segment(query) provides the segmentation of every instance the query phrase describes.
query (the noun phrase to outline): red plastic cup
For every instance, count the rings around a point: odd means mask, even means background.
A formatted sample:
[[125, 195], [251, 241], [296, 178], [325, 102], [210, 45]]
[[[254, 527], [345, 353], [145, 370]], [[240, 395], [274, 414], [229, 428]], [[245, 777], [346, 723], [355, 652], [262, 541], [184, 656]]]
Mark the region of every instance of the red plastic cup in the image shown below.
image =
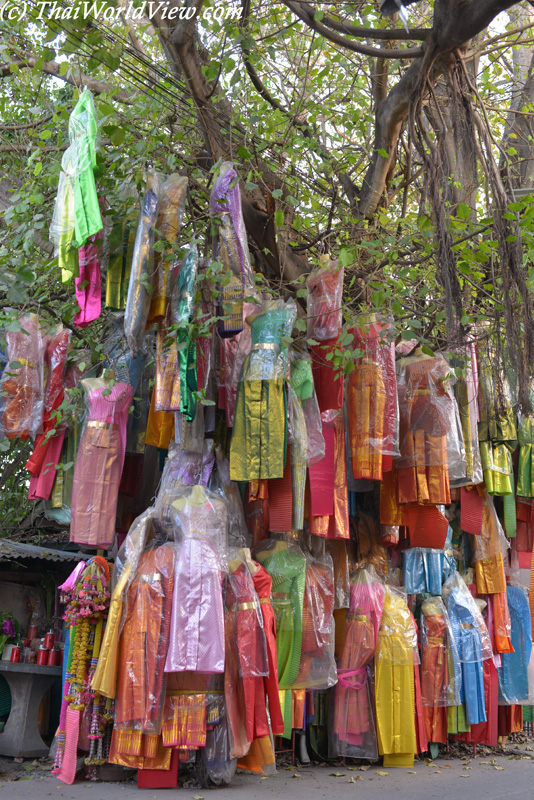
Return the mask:
[[16, 646], [12, 648], [10, 661], [12, 662], [19, 663], [21, 659], [21, 648], [20, 646]]

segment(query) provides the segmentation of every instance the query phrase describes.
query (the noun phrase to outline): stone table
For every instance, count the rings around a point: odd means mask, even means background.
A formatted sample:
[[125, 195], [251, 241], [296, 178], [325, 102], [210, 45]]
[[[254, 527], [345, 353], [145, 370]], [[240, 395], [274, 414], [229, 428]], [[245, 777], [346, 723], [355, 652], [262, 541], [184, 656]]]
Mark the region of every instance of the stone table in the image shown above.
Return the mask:
[[43, 740], [38, 729], [38, 710], [46, 690], [61, 678], [62, 670], [61, 666], [42, 666], [35, 664], [6, 662], [0, 660], [0, 672], [7, 680], [11, 693], [11, 711], [3, 731], [0, 735], [0, 755], [16, 757], [42, 757], [48, 755], [49, 748]]

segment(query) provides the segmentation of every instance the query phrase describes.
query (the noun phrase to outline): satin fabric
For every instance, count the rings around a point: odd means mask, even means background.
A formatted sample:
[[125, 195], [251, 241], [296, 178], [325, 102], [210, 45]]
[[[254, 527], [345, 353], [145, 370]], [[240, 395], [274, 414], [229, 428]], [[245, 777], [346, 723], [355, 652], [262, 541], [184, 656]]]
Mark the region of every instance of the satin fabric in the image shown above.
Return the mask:
[[104, 234], [103, 228], [96, 234], [83, 246], [79, 249], [78, 256], [79, 275], [75, 279], [75, 294], [80, 309], [74, 317], [73, 322], [77, 327], [83, 329], [100, 316], [101, 310], [101, 263]]
[[514, 652], [501, 654], [501, 665], [498, 669], [499, 687], [499, 702], [507, 704], [520, 704], [529, 700], [528, 666], [532, 649], [531, 617], [526, 592], [520, 587], [508, 585], [507, 590], [507, 597], [511, 620], [511, 641]]
[[104, 387], [93, 390], [88, 396], [88, 419], [83, 430], [74, 470], [71, 519], [70, 541], [95, 547], [109, 547], [114, 540], [118, 492], [124, 462], [128, 413], [133, 395], [132, 387], [119, 381], [110, 389]]
[[3, 374], [1, 389], [0, 407], [2, 411], [0, 421], [5, 436], [10, 439], [18, 438], [25, 440], [38, 432], [42, 423], [43, 407], [43, 367], [44, 345], [39, 326], [39, 318], [35, 313], [19, 318], [20, 330], [6, 333], [8, 366]]
[[327, 354], [342, 355], [342, 349], [338, 342], [338, 336], [329, 340], [322, 341], [320, 345], [314, 345], [310, 347], [312, 358], [312, 368], [315, 388], [320, 411], [324, 411], [342, 409], [344, 401], [344, 386], [342, 370], [333, 366], [333, 360], [327, 360]]
[[109, 259], [106, 280], [105, 307], [113, 311], [125, 311], [126, 305], [135, 239], [138, 214], [130, 210], [121, 230], [121, 239], [119, 248], [111, 254]]
[[461, 699], [465, 706], [467, 723], [473, 725], [487, 720], [485, 708], [483, 673], [482, 665], [483, 655], [480, 633], [477, 627], [476, 622], [468, 606], [464, 603], [461, 590], [455, 588], [451, 591], [448, 602], [448, 611], [454, 638], [461, 666], [462, 676]]
[[170, 644], [165, 665], [165, 672], [193, 671], [211, 673], [223, 673], [225, 666], [224, 614], [223, 603], [223, 567], [219, 553], [225, 539], [228, 524], [226, 506], [223, 501], [209, 501], [197, 506], [189, 501], [179, 512], [173, 509], [176, 528], [182, 533], [175, 564], [175, 569]]
[[293, 322], [292, 310], [283, 308], [265, 311], [252, 320], [252, 349], [244, 362], [237, 390], [234, 424], [230, 450], [230, 478], [237, 481], [250, 481], [258, 479], [281, 478], [283, 474], [287, 440], [287, 403], [284, 383], [285, 355], [280, 348], [286, 327], [290, 332]]
[[283, 549], [272, 553], [268, 550], [259, 551], [256, 556], [270, 575], [273, 583], [272, 606], [275, 614], [279, 688], [282, 690], [280, 698], [284, 723], [284, 737], [289, 738], [291, 734], [293, 716], [292, 699], [290, 689], [298, 678], [301, 656], [303, 628], [303, 612], [306, 570], [306, 560], [303, 554], [296, 550]]
[[447, 743], [447, 722], [446, 691], [449, 684], [449, 662], [447, 650], [447, 628], [445, 618], [439, 611], [439, 604], [435, 604], [436, 608], [432, 608], [430, 601], [426, 601], [428, 610], [436, 613], [425, 613], [424, 618], [426, 635], [423, 641], [421, 664], [421, 688], [426, 737], [429, 742]]
[[378, 637], [375, 658], [377, 728], [379, 754], [384, 756], [384, 766], [393, 767], [413, 767], [413, 760], [417, 747], [415, 724], [415, 692], [414, 681], [413, 622], [403, 599], [386, 587], [382, 617]]
[[[312, 470], [323, 473], [323, 480], [328, 480], [329, 484], [333, 486], [333, 509], [329, 515], [311, 516], [309, 520], [310, 534], [331, 539], [350, 539], [346, 456], [344, 418], [339, 415], [330, 423], [323, 423], [323, 431], [325, 442], [325, 450], [331, 453], [333, 448], [332, 458], [327, 463], [327, 456], [310, 469], [310, 475]], [[329, 476], [324, 474], [328, 463], [332, 464], [333, 474]], [[331, 427], [333, 435], [329, 434]], [[321, 467], [324, 460], [325, 466]]]
[[102, 230], [103, 225], [95, 183], [94, 172], [96, 165], [96, 144], [98, 128], [92, 93], [85, 88], [80, 98], [72, 112], [69, 121], [69, 138], [76, 153], [76, 179], [74, 183], [74, 217], [76, 242], [79, 247], [83, 246], [89, 238]]
[[339, 739], [334, 754], [373, 759], [378, 757], [378, 752], [374, 714], [374, 703], [371, 675], [368, 668], [372, 663], [376, 650], [378, 633], [384, 600], [384, 587], [380, 582], [351, 584], [350, 589], [350, 603], [346, 619], [344, 642], [338, 663], [338, 682], [334, 691], [334, 704], [333, 733]]

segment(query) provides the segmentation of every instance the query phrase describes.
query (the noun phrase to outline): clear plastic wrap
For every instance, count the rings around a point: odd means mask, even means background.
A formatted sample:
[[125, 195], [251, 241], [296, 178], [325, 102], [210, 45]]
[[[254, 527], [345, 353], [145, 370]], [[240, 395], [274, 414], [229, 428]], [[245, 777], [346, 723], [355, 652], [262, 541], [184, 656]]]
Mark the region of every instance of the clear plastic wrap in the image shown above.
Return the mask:
[[334, 588], [335, 594], [334, 605], [334, 609], [348, 608], [349, 604], [349, 563], [346, 540], [326, 540], [325, 544], [326, 550], [332, 557], [334, 568]]
[[204, 410], [204, 406], [198, 403], [193, 421], [188, 421], [185, 415], [178, 411], [174, 413], [175, 436], [175, 441], [182, 449], [199, 453], [203, 453], [205, 445], [204, 442], [205, 431]]
[[337, 683], [337, 673], [334, 655], [334, 623], [333, 619], [334, 601], [334, 567], [330, 554], [325, 552], [318, 558], [306, 552], [306, 570], [303, 609], [302, 634], [300, 669], [293, 688], [303, 688], [326, 689]]
[[378, 758], [374, 697], [374, 675], [372, 670], [383, 607], [385, 589], [376, 572], [371, 568], [356, 570], [350, 577], [350, 596], [343, 648], [338, 663], [338, 683], [334, 690], [331, 717], [331, 734], [329, 742], [329, 757], [340, 756], [373, 760]]
[[76, 247], [82, 247], [90, 237], [98, 233], [103, 226], [94, 177], [94, 168], [96, 164], [96, 152], [98, 145], [98, 126], [93, 96], [89, 89], [85, 88], [71, 114], [69, 121], [69, 135], [70, 145], [62, 159], [62, 168], [49, 236], [56, 247], [55, 254], [63, 271], [63, 279], [67, 280], [72, 276], [78, 275]]
[[437, 708], [460, 705], [461, 675], [460, 663], [451, 626], [446, 608], [441, 597], [431, 597], [424, 601], [421, 607], [421, 689], [423, 706]]
[[417, 659], [418, 650], [417, 631], [410, 610], [407, 605], [405, 592], [399, 588], [387, 584], [384, 588], [384, 604], [378, 634], [377, 647], [374, 664], [381, 663], [385, 665], [396, 666], [414, 665], [414, 653]]
[[529, 704], [529, 678], [528, 671], [532, 650], [532, 635], [531, 616], [527, 594], [522, 587], [507, 585], [507, 598], [511, 621], [511, 642], [515, 652], [501, 653], [501, 666], [497, 668], [499, 687], [499, 705], [524, 704]]
[[4, 370], [0, 390], [0, 438], [6, 437], [10, 439], [19, 438], [25, 440], [41, 431], [43, 423], [44, 395], [44, 355], [46, 344], [41, 333], [39, 317], [35, 314], [28, 314], [18, 318], [19, 330], [7, 332], [7, 365]]
[[391, 339], [394, 334], [393, 326], [388, 320], [378, 319], [374, 315], [370, 319], [364, 316], [351, 331], [353, 335], [353, 346], [361, 351], [361, 355], [353, 360], [354, 367], [347, 380], [346, 395], [347, 423], [353, 476], [355, 480], [382, 480], [383, 472], [391, 470], [393, 457], [399, 456], [399, 413], [398, 409], [394, 343]]
[[272, 603], [276, 621], [276, 635], [279, 688], [284, 689], [291, 688], [295, 683], [299, 673], [303, 634], [303, 611], [305, 591], [307, 562], [302, 550], [296, 545], [285, 541], [272, 539], [263, 541], [255, 556], [271, 576], [273, 584]]
[[461, 367], [461, 373], [454, 386], [454, 391], [457, 402], [466, 458], [465, 467], [465, 475], [459, 479], [454, 479], [450, 475], [451, 481], [456, 486], [482, 483], [484, 479], [482, 469], [481, 457], [478, 436], [478, 372], [475, 347], [474, 343], [470, 342], [463, 348], [452, 355], [450, 361], [452, 367]]
[[115, 728], [160, 734], [165, 688], [164, 666], [168, 648], [176, 550], [174, 544], [165, 544], [150, 550], [143, 551], [138, 558], [135, 572], [127, 590], [120, 644], [120, 657], [115, 712]]
[[175, 282], [171, 304], [170, 320], [172, 325], [176, 327], [176, 341], [177, 361], [170, 399], [170, 408], [184, 413], [188, 421], [193, 421], [196, 411], [196, 399], [193, 393], [198, 390], [196, 356], [196, 342], [191, 341], [188, 327], [192, 317], [194, 304], [195, 290], [198, 268], [198, 253], [196, 245], [192, 244], [187, 255], [183, 260]]
[[378, 749], [380, 754], [384, 756], [384, 766], [407, 766], [413, 764], [413, 754], [418, 750], [415, 726], [415, 666], [418, 662], [417, 633], [411, 612], [406, 604], [406, 594], [388, 584], [385, 588], [383, 609], [377, 641], [377, 646], [374, 660]]
[[228, 512], [228, 542], [230, 547], [248, 547], [250, 543], [250, 536], [246, 525], [242, 501], [238, 486], [235, 482], [230, 480], [230, 471], [229, 462], [220, 446], [217, 446], [216, 451], [217, 470], [213, 479], [210, 484], [211, 489], [220, 493], [227, 506]]
[[108, 548], [114, 541], [118, 492], [124, 463], [126, 444], [126, 432], [129, 410], [133, 396], [133, 389], [129, 385], [106, 378], [91, 378], [81, 381], [86, 394], [87, 413], [74, 468], [71, 517], [70, 541], [98, 548]]
[[165, 672], [195, 671], [215, 673], [224, 672], [224, 630], [223, 585], [224, 576], [227, 571], [227, 543], [228, 515], [226, 503], [215, 493], [199, 485], [191, 487], [181, 487], [178, 498], [173, 501], [171, 508], [174, 532], [178, 540], [171, 626], [171, 642], [165, 666]]
[[33, 452], [25, 466], [31, 475], [29, 496], [31, 500], [40, 497], [47, 499], [50, 495], [56, 472], [55, 468], [60, 461], [62, 445], [65, 433], [65, 426], [60, 409], [64, 395], [64, 383], [71, 332], [60, 326], [57, 332], [50, 340], [46, 350], [47, 378], [44, 397], [43, 432], [36, 436]]
[[447, 580], [443, 586], [443, 598], [446, 605], [457, 650], [460, 664], [480, 662], [493, 656], [493, 651], [490, 636], [481, 613], [464, 581], [458, 572], [454, 572]]
[[441, 595], [444, 564], [444, 551], [435, 549], [418, 547], [402, 550], [403, 562], [403, 586], [408, 594], [427, 593], [434, 595]]
[[513, 468], [511, 454], [517, 446], [517, 431], [514, 410], [515, 401], [510, 384], [501, 361], [488, 345], [485, 353], [480, 346], [477, 352], [478, 360], [479, 386], [478, 400], [480, 417], [478, 431], [481, 457], [485, 484], [487, 489], [491, 494], [504, 495], [513, 494]]
[[447, 435], [447, 459], [449, 478], [449, 482], [454, 481], [456, 484], [466, 478], [467, 466], [466, 453], [462, 428], [459, 409], [455, 394], [452, 394], [453, 408], [453, 419]]
[[387, 550], [382, 543], [380, 526], [377, 520], [369, 514], [363, 511], [358, 510], [351, 524], [355, 530], [356, 538], [355, 567], [373, 567], [381, 577], [386, 578], [388, 574], [388, 561]]
[[487, 594], [502, 593], [506, 591], [506, 580], [504, 563], [508, 561], [507, 554], [510, 545], [495, 510], [493, 498], [486, 494], [483, 504], [483, 521], [480, 535], [471, 536], [472, 560], [475, 570], [477, 590], [480, 594]]
[[237, 766], [237, 758], [231, 758], [231, 735], [226, 706], [223, 696], [218, 700], [219, 708], [219, 722], [211, 727], [207, 732], [206, 745], [201, 751], [200, 755], [209, 778], [215, 785], [230, 784], [235, 774]]
[[247, 319], [251, 325], [252, 339], [251, 351], [244, 362], [237, 391], [235, 414], [230, 453], [230, 473], [232, 480], [250, 480], [282, 477], [286, 452], [286, 405], [284, 380], [287, 366], [287, 341], [291, 333], [296, 317], [296, 307], [294, 299], [286, 300], [270, 300], [255, 314]]
[[[534, 415], [524, 415], [518, 412], [518, 425], [517, 429], [519, 448], [519, 455], [516, 496], [521, 497], [530, 498], [534, 498]], [[534, 392], [531, 391], [531, 396], [534, 396]]]
[[311, 358], [308, 354], [297, 353], [291, 352], [291, 361], [290, 384], [301, 404], [305, 419], [307, 438], [307, 459], [308, 465], [313, 465], [322, 459], [325, 454], [325, 442], [323, 434], [321, 416], [314, 387]]
[[237, 389], [243, 363], [251, 348], [251, 327], [247, 321], [248, 317], [257, 311], [257, 305], [250, 303], [243, 303], [243, 315], [245, 319], [242, 331], [231, 338], [221, 338], [221, 382], [224, 387], [224, 406], [226, 413], [226, 423], [229, 428], [233, 427]]
[[422, 355], [401, 360], [398, 378], [400, 417], [400, 449], [401, 455], [397, 465], [403, 467], [448, 466], [446, 436], [454, 421], [454, 407], [452, 391], [451, 370], [447, 362], [442, 356], [432, 357]]
[[234, 645], [237, 649], [239, 675], [243, 678], [263, 677], [268, 674], [267, 652], [265, 635], [259, 599], [254, 586], [251, 570], [255, 572], [257, 567], [251, 559], [250, 551], [246, 548], [230, 548], [228, 555], [229, 570], [227, 575], [226, 596], [226, 605], [231, 614]]
[[165, 316], [167, 304], [170, 298], [171, 276], [174, 264], [173, 250], [176, 246], [184, 215], [188, 183], [188, 179], [173, 172], [163, 183], [158, 210], [157, 228], [160, 236], [164, 238], [166, 247], [160, 252], [154, 251], [154, 267], [152, 279], [153, 290], [151, 296], [148, 323], [162, 321]]
[[134, 356], [142, 349], [143, 341], [147, 324], [151, 298], [154, 250], [154, 233], [157, 222], [161, 192], [161, 178], [155, 171], [151, 171], [148, 176], [146, 191], [142, 204], [137, 227], [128, 293], [124, 319], [124, 328], [127, 341], [131, 351]]
[[210, 206], [211, 214], [218, 218], [218, 255], [226, 271], [230, 270], [235, 277], [241, 282], [241, 286], [245, 293], [255, 292], [255, 286], [252, 273], [246, 230], [243, 218], [238, 176], [231, 162], [223, 162], [214, 181], [210, 197]]
[[344, 267], [338, 267], [338, 261], [331, 261], [328, 254], [320, 257], [321, 265], [313, 270], [307, 280], [306, 284], [308, 292], [307, 306], [308, 324], [308, 336], [319, 341], [324, 341], [337, 337], [342, 327], [342, 304], [344, 273]]
[[206, 439], [204, 453], [200, 454], [195, 452], [182, 450], [175, 442], [171, 442], [163, 470], [161, 481], [155, 505], [154, 522], [156, 528], [172, 537], [173, 533], [173, 520], [172, 503], [181, 496], [180, 487], [199, 485], [207, 487], [214, 467], [215, 459], [211, 451], [211, 442]]

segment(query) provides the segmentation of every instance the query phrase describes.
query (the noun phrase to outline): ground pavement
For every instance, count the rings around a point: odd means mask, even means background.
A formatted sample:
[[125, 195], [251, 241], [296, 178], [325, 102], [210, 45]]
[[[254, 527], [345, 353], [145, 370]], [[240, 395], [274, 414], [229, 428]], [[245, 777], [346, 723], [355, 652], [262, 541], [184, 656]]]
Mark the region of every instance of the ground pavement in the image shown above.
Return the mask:
[[112, 800], [163, 800], [176, 795], [182, 800], [349, 800], [354, 797], [363, 800], [423, 800], [466, 798], [470, 800], [530, 800], [534, 794], [534, 745], [524, 743], [518, 746], [509, 745], [504, 755], [483, 749], [473, 758], [471, 748], [464, 747], [464, 756], [458, 752], [432, 760], [416, 761], [413, 770], [387, 769], [380, 766], [345, 766], [279, 767], [277, 775], [267, 778], [246, 774], [236, 774], [231, 787], [204, 789], [190, 787], [177, 790], [138, 790], [134, 780], [118, 783], [78, 781], [72, 786], [64, 785], [48, 772], [49, 764], [27, 760], [24, 764], [14, 765], [12, 760], [0, 759], [0, 800]]

